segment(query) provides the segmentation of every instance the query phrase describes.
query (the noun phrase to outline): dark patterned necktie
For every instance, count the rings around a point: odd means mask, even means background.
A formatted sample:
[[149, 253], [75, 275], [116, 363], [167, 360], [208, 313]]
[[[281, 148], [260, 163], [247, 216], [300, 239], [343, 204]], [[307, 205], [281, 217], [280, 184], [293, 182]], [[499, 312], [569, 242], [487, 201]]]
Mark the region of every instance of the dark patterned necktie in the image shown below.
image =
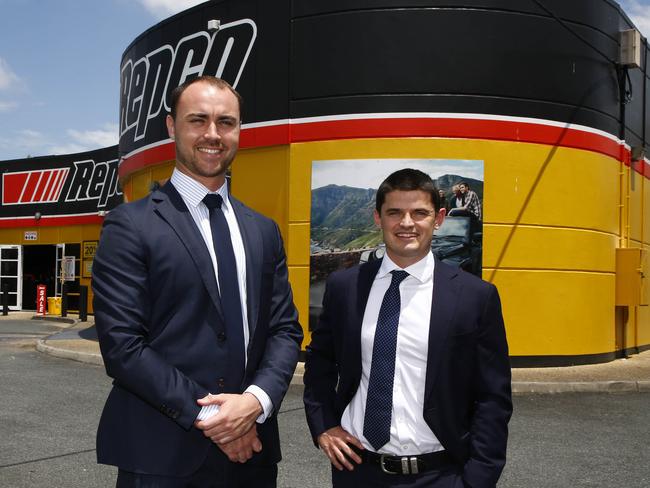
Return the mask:
[[364, 420], [363, 433], [365, 437], [376, 452], [390, 440], [390, 434], [397, 337], [401, 303], [399, 285], [409, 274], [401, 270], [393, 270], [390, 285], [383, 298], [378, 317], [374, 340]]
[[227, 222], [222, 210], [223, 198], [217, 194], [207, 194], [202, 201], [208, 207], [210, 216], [210, 224], [214, 248], [217, 260], [218, 276], [220, 298], [225, 321], [225, 331], [230, 361], [227, 382], [229, 388], [238, 391], [242, 382], [245, 368], [245, 359], [243, 321], [236, 263], [230, 232]]

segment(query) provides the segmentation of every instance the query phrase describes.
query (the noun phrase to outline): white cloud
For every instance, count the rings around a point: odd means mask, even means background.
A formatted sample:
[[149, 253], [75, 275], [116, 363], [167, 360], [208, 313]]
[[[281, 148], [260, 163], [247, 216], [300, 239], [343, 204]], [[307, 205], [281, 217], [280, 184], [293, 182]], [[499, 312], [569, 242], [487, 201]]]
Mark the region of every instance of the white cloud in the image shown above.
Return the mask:
[[636, 26], [643, 36], [649, 39], [650, 35], [650, 4], [646, 3], [646, 1], [632, 0], [625, 0], [619, 2], [624, 11]]
[[71, 129], [66, 131], [67, 137], [55, 136], [51, 134], [46, 135], [38, 131], [29, 129], [18, 130], [10, 134], [0, 134], [0, 159], [8, 159], [23, 158], [29, 156], [59, 155], [83, 152], [106, 147], [118, 144], [118, 124], [106, 124], [99, 129], [82, 131]]
[[22, 140], [29, 140], [42, 139], [43, 135], [39, 132], [34, 130], [26, 129], [22, 129], [24, 130], [20, 130], [16, 131], [16, 132]]
[[13, 85], [19, 82], [18, 76], [14, 73], [8, 63], [2, 58], [0, 58], [0, 90], [4, 90], [9, 88]]
[[66, 143], [62, 144], [49, 146], [44, 154], [50, 154], [61, 155], [77, 153], [83, 152], [87, 151], [91, 149], [97, 149], [95, 148], [90, 148], [80, 144], [74, 143]]
[[102, 129], [94, 130], [80, 131], [71, 129], [67, 131], [68, 135], [74, 139], [76, 143], [96, 148], [105, 147], [117, 144], [119, 139], [118, 134], [118, 124], [105, 124]]
[[206, 0], [139, 0], [142, 5], [155, 17], [159, 19], [163, 19], [194, 6], [204, 2]]
[[18, 103], [13, 101], [4, 101], [0, 100], [0, 113], [13, 111], [18, 105]]
[[107, 147], [117, 144], [119, 139], [118, 134], [118, 124], [105, 124], [102, 128], [94, 130], [86, 130], [82, 131], [73, 129], [69, 129], [65, 132], [69, 137], [68, 141], [62, 140], [55, 144], [48, 145], [48, 153], [55, 154], [67, 154], [87, 151]]
[[10, 159], [23, 158], [29, 155], [43, 155], [48, 154], [45, 146], [47, 142], [44, 137], [40, 132], [28, 129], [15, 131], [11, 134], [6, 134], [0, 137], [0, 148], [3, 154], [3, 159]]

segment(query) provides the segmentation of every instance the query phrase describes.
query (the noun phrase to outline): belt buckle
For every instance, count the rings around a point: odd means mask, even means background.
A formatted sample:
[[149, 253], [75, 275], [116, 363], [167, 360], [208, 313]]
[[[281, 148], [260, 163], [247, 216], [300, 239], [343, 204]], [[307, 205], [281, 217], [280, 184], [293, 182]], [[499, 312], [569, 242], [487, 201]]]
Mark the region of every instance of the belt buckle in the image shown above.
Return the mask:
[[391, 471], [387, 469], [384, 463], [385, 463], [386, 458], [393, 457], [385, 454], [381, 454], [380, 457], [379, 461], [380, 467], [382, 471], [383, 472], [387, 474], [393, 475], [402, 474], [395, 471]]
[[394, 475], [401, 474], [418, 474], [419, 472], [417, 461], [417, 457], [413, 456], [409, 457], [400, 457], [399, 460], [401, 463], [401, 472], [391, 471], [385, 467], [385, 459], [392, 457], [391, 455], [381, 454], [379, 462], [381, 470], [386, 474]]

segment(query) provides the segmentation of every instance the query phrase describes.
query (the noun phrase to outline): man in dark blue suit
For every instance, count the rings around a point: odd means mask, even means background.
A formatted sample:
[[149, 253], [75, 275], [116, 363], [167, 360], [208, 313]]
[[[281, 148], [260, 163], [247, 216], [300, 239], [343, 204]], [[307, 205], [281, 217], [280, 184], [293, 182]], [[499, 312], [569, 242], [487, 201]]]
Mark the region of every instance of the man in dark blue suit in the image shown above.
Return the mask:
[[495, 487], [505, 463], [508, 422], [512, 412], [508, 350], [497, 288], [469, 274], [438, 261], [431, 253], [432, 234], [444, 219], [445, 209], [440, 208], [438, 192], [429, 176], [418, 170], [404, 169], [391, 174], [378, 188], [374, 218], [383, 235], [387, 253], [380, 259], [330, 275], [326, 286], [322, 315], [307, 349], [304, 380], [307, 421], [315, 442], [331, 460], [333, 486], [347, 488], [407, 486], [411, 488]]
[[106, 218], [93, 268], [95, 322], [107, 372], [114, 380], [97, 430], [98, 462], [119, 466], [117, 487], [275, 487], [280, 450], [276, 416], [295, 369], [302, 335], [290, 288], [282, 240], [277, 225], [229, 195], [225, 175], [237, 152], [240, 129], [240, 97], [230, 85], [214, 77], [199, 77], [183, 84], [172, 92], [171, 113], [167, 119], [168, 134], [176, 143], [176, 166], [169, 182], [146, 198], [117, 207]]

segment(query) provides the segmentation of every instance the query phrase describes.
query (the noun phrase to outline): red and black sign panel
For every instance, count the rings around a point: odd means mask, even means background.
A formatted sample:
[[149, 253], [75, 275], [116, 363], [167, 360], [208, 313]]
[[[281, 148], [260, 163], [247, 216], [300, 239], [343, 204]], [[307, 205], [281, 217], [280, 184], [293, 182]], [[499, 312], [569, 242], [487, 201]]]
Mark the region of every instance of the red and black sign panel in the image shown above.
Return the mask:
[[[123, 54], [120, 70], [120, 157], [129, 157], [136, 151], [168, 139], [165, 120], [170, 108], [170, 92], [185, 81], [201, 75], [215, 75], [226, 80], [238, 90], [244, 97], [243, 122], [284, 119], [288, 116], [289, 1], [240, 0], [207, 3], [185, 11], [155, 26], [136, 39]], [[215, 29], [209, 21], [218, 21], [219, 28]]]
[[67, 215], [90, 215], [113, 208], [122, 202], [122, 192], [118, 183], [118, 168], [117, 147], [113, 146], [108, 148], [77, 154], [5, 161], [1, 163], [0, 191], [1, 195], [0, 218], [33, 216], [37, 211], [44, 215], [56, 216]]

